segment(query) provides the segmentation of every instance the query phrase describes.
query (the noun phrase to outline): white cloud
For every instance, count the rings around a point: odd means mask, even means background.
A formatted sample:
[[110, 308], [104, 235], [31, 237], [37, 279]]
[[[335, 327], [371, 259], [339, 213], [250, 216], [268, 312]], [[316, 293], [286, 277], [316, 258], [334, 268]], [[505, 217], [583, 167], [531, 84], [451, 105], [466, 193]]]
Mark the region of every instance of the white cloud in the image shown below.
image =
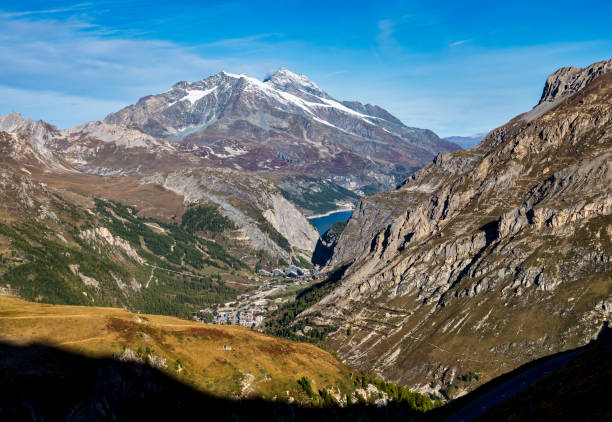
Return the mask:
[[86, 10], [92, 7], [94, 5], [91, 3], [80, 3], [68, 7], [58, 8], [42, 9], [25, 11], [13, 12], [0, 12], [1, 16], [8, 18], [20, 17], [36, 15], [46, 15], [64, 13], [70, 13], [82, 11]]

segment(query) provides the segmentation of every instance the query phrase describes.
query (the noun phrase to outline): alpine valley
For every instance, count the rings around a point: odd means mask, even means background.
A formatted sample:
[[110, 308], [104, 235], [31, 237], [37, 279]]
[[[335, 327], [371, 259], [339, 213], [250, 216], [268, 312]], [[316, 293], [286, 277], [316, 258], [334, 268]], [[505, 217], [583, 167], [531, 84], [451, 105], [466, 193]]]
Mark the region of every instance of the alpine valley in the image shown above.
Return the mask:
[[[63, 130], [45, 122], [26, 119], [16, 112], [0, 117], [0, 297], [0, 368], [0, 418], [50, 420], [189, 419], [198, 412], [236, 420], [362, 420], [458, 420], [539, 417], [548, 403], [564, 404], [555, 394], [557, 383], [566, 382], [586, 397], [599, 397], [609, 384], [610, 364], [596, 360], [610, 353], [609, 323], [612, 313], [612, 59], [581, 68], [565, 67], [548, 76], [538, 105], [484, 136], [440, 138], [430, 130], [407, 126], [379, 106], [335, 99], [306, 77], [281, 67], [263, 80], [222, 72], [196, 82], [178, 82], [162, 93], [148, 96], [104, 118]], [[309, 218], [354, 209], [348, 222], [337, 222], [320, 236]], [[592, 406], [604, 420], [610, 409]], [[222, 326], [232, 323], [253, 328]]]

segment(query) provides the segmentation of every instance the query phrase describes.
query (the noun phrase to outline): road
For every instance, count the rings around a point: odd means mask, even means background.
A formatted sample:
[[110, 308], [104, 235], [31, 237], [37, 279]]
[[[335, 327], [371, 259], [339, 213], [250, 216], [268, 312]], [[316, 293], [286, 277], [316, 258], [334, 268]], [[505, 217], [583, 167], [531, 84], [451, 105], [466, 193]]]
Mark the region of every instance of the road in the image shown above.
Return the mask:
[[555, 357], [508, 380], [484, 395], [474, 400], [444, 420], [446, 422], [465, 422], [473, 420], [498, 404], [510, 398], [571, 360], [582, 352], [582, 350], [577, 350]]

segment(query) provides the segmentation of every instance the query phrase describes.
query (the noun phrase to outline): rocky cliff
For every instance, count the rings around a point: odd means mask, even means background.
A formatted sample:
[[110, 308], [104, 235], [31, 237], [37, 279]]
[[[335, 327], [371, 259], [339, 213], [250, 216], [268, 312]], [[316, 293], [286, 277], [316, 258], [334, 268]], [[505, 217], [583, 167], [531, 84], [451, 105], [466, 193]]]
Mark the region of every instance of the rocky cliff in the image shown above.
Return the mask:
[[601, 62], [584, 69], [563, 69], [549, 77], [541, 100], [552, 106], [522, 115], [494, 130], [474, 149], [439, 154], [433, 162], [406, 180], [396, 191], [386, 192], [362, 200], [340, 238], [332, 263], [352, 263], [335, 289], [306, 313], [319, 315], [318, 323], [342, 327], [328, 341], [346, 363], [430, 392], [452, 385], [462, 391], [471, 389], [478, 383], [462, 381], [462, 374], [477, 373], [484, 379], [511, 369], [530, 359], [587, 343], [611, 316], [609, 303], [612, 298], [612, 78], [609, 62]]
[[[219, 205], [222, 213], [233, 221], [242, 231], [241, 239], [248, 241], [255, 250], [263, 250], [275, 256], [279, 256], [288, 261], [293, 253], [300, 253], [304, 259], [309, 261], [319, 236], [316, 230], [296, 207], [282, 196], [277, 189], [264, 178], [254, 175], [247, 177], [238, 171], [227, 169], [197, 169], [181, 170], [165, 175], [159, 174], [143, 179], [143, 181], [156, 183], [184, 197], [187, 203], [210, 202]], [[270, 223], [276, 233], [265, 222]]]

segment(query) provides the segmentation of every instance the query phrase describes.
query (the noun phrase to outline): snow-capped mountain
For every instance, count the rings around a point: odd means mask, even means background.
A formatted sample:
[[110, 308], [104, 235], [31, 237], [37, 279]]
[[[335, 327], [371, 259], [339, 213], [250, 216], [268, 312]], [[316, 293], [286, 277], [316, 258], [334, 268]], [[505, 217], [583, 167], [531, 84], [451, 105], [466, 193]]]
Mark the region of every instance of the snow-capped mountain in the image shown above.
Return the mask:
[[325, 177], [331, 177], [347, 187], [354, 188], [365, 185], [394, 186], [414, 169], [431, 160], [437, 152], [457, 150], [457, 145], [440, 139], [432, 131], [408, 127], [382, 108], [357, 102], [338, 102], [306, 77], [282, 68], [263, 81], [248, 76], [222, 72], [197, 82], [180, 82], [164, 93], [141, 98], [138, 102], [106, 117], [105, 123], [122, 127], [137, 129], [153, 137], [183, 142], [182, 149], [188, 148], [196, 155], [216, 165], [248, 170], [277, 170], [297, 171]]

